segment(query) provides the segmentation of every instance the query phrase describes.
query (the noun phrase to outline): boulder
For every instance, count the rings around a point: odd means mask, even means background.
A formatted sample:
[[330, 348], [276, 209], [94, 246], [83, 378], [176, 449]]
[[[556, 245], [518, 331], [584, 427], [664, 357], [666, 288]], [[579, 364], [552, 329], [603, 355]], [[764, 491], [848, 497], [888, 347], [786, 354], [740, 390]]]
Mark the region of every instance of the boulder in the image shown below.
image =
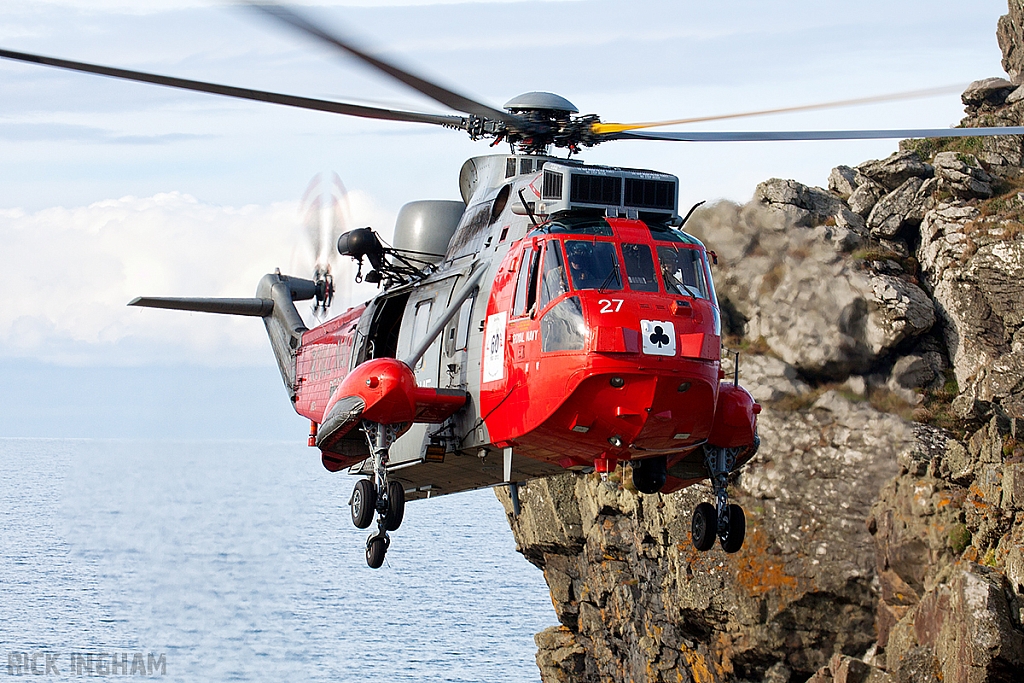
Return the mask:
[[932, 194], [937, 184], [934, 179], [925, 180], [919, 177], [911, 177], [896, 189], [878, 201], [868, 215], [867, 224], [872, 236], [878, 239], [890, 239], [896, 237], [906, 228], [916, 228], [922, 220], [925, 213], [933, 204]]
[[786, 180], [775, 178], [759, 184], [755, 190], [754, 198], [768, 209], [779, 214], [789, 224], [801, 227], [811, 227], [822, 223], [846, 208], [840, 198], [820, 188], [810, 187], [793, 180]]
[[830, 221], [813, 229], [816, 235], [821, 241], [831, 243], [838, 251], [850, 252], [863, 244], [868, 236], [868, 231], [864, 218], [845, 207]]
[[907, 389], [919, 388], [927, 386], [933, 382], [936, 376], [934, 367], [927, 359], [920, 355], [913, 354], [899, 358], [893, 367], [890, 377], [890, 384]]
[[857, 177], [857, 173], [853, 168], [843, 165], [835, 168], [831, 171], [828, 180], [828, 189], [846, 201], [852, 193], [856, 190], [859, 185]]
[[958, 197], [968, 199], [973, 197], [988, 198], [993, 195], [992, 176], [982, 169], [978, 159], [974, 155], [950, 152], [937, 153], [934, 159], [934, 167], [936, 176], [939, 180], [940, 186], [947, 189]]
[[882, 185], [871, 180], [865, 179], [865, 181], [858, 186], [849, 197], [848, 202], [850, 209], [857, 214], [866, 218], [879, 200], [888, 193]]
[[[752, 341], [762, 337], [777, 357], [804, 375], [842, 379], [851, 373], [865, 373], [876, 361], [909, 338], [920, 334], [931, 326], [934, 316], [928, 297], [912, 283], [897, 278], [881, 279], [845, 256], [852, 235], [860, 234], [841, 226], [845, 215], [841, 210], [834, 226], [820, 226], [811, 231], [786, 229], [782, 216], [757, 201], [743, 208], [724, 202], [692, 216], [688, 229], [718, 251], [721, 257], [715, 275], [719, 296], [737, 320], [745, 321], [742, 334]], [[849, 230], [844, 243], [841, 230]], [[894, 273], [903, 274], [897, 263]]]
[[876, 275], [871, 280], [873, 299], [878, 311], [878, 317], [870, 321], [867, 338], [870, 347], [877, 355], [894, 348], [908, 338], [918, 336], [931, 329], [936, 319], [933, 301], [919, 287], [903, 279], [886, 275]]
[[883, 160], [872, 160], [859, 165], [856, 170], [869, 179], [883, 186], [890, 193], [911, 178], [927, 178], [933, 176], [933, 167], [922, 160], [918, 153], [911, 151], [900, 151]]
[[928, 592], [918, 605], [902, 620], [890, 641], [887, 657], [888, 669], [897, 673], [897, 681], [906, 677], [900, 675], [917, 661], [926, 665], [914, 667], [932, 676], [918, 680], [980, 683], [1017, 680], [1018, 669], [1024, 662], [1024, 636], [1019, 625], [1019, 618], [1010, 611], [1015, 608], [1012, 590], [1004, 575], [991, 568], [969, 562], [953, 569], [951, 579]]
[[962, 94], [961, 99], [965, 106], [972, 107], [979, 107], [984, 105], [995, 106], [1001, 105], [1006, 101], [1007, 97], [1015, 88], [1014, 84], [1003, 78], [996, 77], [973, 81]]
[[[777, 401], [788, 396], [794, 396], [807, 393], [811, 390], [810, 386], [801, 380], [795, 368], [779, 358], [764, 354], [740, 354], [740, 384], [749, 391], [756, 401], [761, 402]], [[732, 378], [735, 366], [733, 354], [724, 354], [722, 366], [727, 378]]]

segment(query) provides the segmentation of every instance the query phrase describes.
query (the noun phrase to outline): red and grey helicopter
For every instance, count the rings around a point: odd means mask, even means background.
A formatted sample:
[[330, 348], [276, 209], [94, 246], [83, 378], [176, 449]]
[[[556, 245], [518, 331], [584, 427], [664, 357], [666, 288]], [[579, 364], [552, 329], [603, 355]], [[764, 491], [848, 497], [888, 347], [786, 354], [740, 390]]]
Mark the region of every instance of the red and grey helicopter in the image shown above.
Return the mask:
[[[678, 178], [657, 171], [588, 165], [572, 158], [583, 149], [612, 140], [739, 141], [949, 137], [1024, 134], [1024, 128], [758, 132], [651, 132], [646, 129], [690, 120], [631, 124], [603, 123], [554, 93], [526, 92], [497, 110], [400, 68], [286, 7], [253, 3], [254, 8], [340, 50], [460, 113], [441, 115], [394, 110], [252, 90], [4, 50], [0, 57], [181, 89], [368, 118], [440, 125], [510, 146], [510, 153], [471, 158], [458, 175], [462, 201], [414, 201], [401, 209], [390, 246], [368, 227], [341, 234], [336, 249], [360, 263], [357, 277], [381, 286], [379, 295], [309, 330], [295, 304], [310, 299], [321, 313], [331, 304], [335, 288], [329, 271], [318, 269], [312, 280], [276, 273], [264, 275], [253, 298], [137, 298], [128, 305], [261, 317], [295, 411], [312, 422], [308, 443], [320, 450], [325, 469], [359, 475], [349, 503], [356, 527], [377, 526], [366, 542], [366, 563], [380, 567], [408, 500], [506, 484], [518, 509], [517, 483], [570, 470], [595, 471], [605, 477], [621, 462], [630, 462], [634, 487], [645, 494], [666, 493], [710, 479], [716, 504], [700, 503], [692, 514], [692, 543], [708, 551], [718, 537], [726, 553], [739, 551], [745, 536], [744, 512], [727, 498], [726, 478], [756, 454], [758, 403], [721, 366], [721, 319], [712, 276], [713, 253], [683, 229], [692, 211], [680, 216]], [[567, 150], [568, 159], [551, 156], [552, 149]]]

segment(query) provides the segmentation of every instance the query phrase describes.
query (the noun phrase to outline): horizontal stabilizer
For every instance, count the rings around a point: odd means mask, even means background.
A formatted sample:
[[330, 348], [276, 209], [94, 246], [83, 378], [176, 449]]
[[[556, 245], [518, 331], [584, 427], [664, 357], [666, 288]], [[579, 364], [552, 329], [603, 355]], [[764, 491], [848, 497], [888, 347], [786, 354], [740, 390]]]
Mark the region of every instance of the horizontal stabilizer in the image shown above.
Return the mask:
[[260, 317], [270, 316], [274, 310], [274, 303], [272, 299], [258, 298], [176, 298], [154, 297], [137, 297], [127, 305], [134, 306], [224, 314]]

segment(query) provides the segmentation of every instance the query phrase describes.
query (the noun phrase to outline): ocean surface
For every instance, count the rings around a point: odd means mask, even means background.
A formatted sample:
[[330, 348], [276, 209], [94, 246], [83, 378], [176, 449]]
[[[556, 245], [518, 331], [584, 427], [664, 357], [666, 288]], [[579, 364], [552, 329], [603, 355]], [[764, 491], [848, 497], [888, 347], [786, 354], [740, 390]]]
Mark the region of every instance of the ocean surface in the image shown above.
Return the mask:
[[150, 659], [153, 679], [183, 681], [539, 681], [532, 634], [557, 622], [541, 572], [516, 552], [503, 510], [490, 490], [409, 503], [402, 528], [395, 532], [384, 568], [374, 571], [364, 565], [364, 532], [352, 526], [347, 503], [355, 477], [324, 471], [314, 449], [278, 442], [202, 442], [0, 439], [0, 677], [63, 680], [128, 677], [130, 671], [108, 665], [112, 655], [123, 665]]

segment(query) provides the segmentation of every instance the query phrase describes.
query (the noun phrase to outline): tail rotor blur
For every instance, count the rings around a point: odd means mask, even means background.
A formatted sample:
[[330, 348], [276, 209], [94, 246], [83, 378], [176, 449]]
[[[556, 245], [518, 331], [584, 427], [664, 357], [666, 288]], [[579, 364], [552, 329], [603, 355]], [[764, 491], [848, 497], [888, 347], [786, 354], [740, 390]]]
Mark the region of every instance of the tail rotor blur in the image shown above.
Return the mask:
[[311, 310], [317, 321], [323, 321], [333, 301], [335, 290], [333, 274], [333, 264], [337, 251], [335, 246], [340, 235], [346, 231], [349, 224], [349, 205], [347, 191], [338, 174], [333, 172], [328, 176], [318, 173], [312, 178], [303, 197], [301, 210], [307, 247], [305, 251], [313, 258], [312, 278], [316, 285], [316, 296]]

